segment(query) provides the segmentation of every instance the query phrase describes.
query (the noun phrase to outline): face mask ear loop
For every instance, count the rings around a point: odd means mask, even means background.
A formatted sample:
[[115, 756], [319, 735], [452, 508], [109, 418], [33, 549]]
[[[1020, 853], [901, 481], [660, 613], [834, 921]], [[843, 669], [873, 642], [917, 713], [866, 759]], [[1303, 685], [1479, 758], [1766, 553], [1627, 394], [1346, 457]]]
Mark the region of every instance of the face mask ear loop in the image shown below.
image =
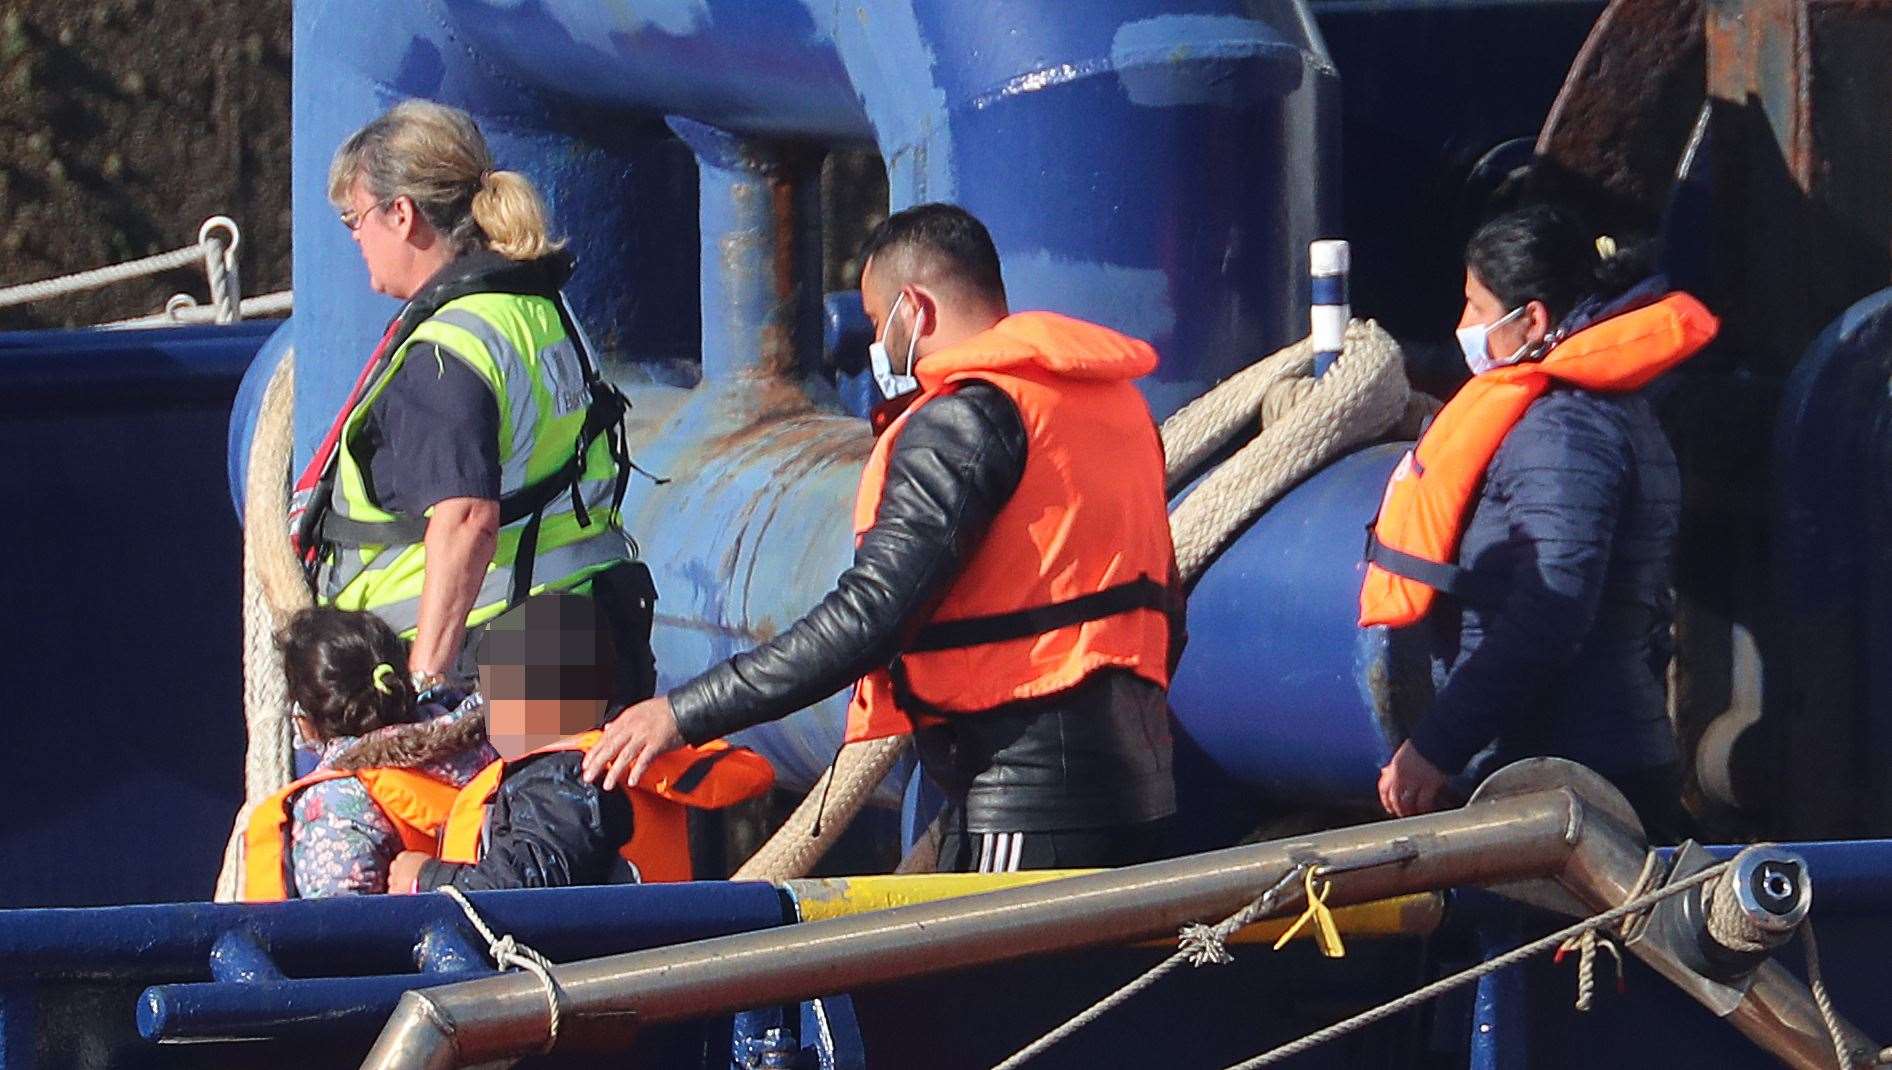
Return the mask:
[[922, 309], [916, 304], [913, 327], [910, 332], [909, 350], [907, 356], [907, 363], [903, 375], [912, 378], [914, 365], [916, 361], [917, 347]]

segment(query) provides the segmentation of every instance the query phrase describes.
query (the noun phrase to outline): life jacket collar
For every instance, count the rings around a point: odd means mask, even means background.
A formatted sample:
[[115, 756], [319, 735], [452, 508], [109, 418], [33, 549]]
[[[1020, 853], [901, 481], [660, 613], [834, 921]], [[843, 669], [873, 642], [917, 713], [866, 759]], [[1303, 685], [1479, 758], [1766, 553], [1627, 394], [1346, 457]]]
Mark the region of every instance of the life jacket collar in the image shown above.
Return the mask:
[[927, 355], [915, 365], [924, 392], [934, 391], [950, 381], [976, 371], [1006, 371], [1027, 375], [1033, 368], [1072, 380], [1129, 381], [1154, 371], [1159, 359], [1151, 345], [1106, 327], [1049, 312], [1021, 312], [1006, 317], [992, 327], [946, 349]]

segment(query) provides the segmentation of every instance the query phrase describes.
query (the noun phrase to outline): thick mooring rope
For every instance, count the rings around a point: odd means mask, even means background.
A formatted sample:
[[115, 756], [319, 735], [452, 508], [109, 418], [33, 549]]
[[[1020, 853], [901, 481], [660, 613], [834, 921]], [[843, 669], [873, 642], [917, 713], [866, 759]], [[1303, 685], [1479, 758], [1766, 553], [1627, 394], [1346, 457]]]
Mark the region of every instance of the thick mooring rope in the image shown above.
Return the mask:
[[287, 351], [269, 379], [258, 415], [246, 471], [243, 570], [244, 611], [243, 622], [244, 713], [248, 739], [245, 766], [245, 802], [236, 817], [216, 887], [216, 901], [232, 901], [240, 896], [244, 834], [253, 805], [287, 785], [294, 776], [287, 688], [273, 640], [274, 633], [291, 614], [313, 602], [286, 536], [284, 518], [293, 438], [294, 354]]
[[[1172, 494], [1210, 456], [1244, 431], [1260, 426], [1260, 433], [1206, 476], [1170, 514], [1178, 566], [1185, 584], [1192, 584], [1246, 526], [1294, 486], [1354, 448], [1388, 433], [1406, 414], [1411, 396], [1399, 345], [1373, 321], [1355, 321], [1348, 326], [1343, 356], [1319, 379], [1312, 378], [1312, 346], [1305, 340], [1283, 349], [1224, 381], [1165, 421], [1162, 430]], [[1273, 420], [1262, 423], [1270, 398], [1293, 395]]]

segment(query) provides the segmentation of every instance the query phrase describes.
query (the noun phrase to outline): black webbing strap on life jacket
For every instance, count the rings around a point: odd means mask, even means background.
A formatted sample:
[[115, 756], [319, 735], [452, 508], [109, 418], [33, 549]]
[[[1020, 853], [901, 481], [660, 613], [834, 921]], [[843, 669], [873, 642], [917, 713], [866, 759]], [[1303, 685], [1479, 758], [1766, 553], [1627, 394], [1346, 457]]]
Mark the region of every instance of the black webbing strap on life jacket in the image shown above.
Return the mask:
[[1172, 617], [1181, 616], [1184, 600], [1180, 592], [1145, 575], [1086, 595], [1037, 607], [978, 617], [929, 623], [903, 649], [903, 653], [921, 653], [981, 645], [1028, 637], [1140, 609], [1156, 610]]
[[[573, 453], [559, 469], [501, 498], [498, 525], [503, 528], [524, 520], [513, 561], [513, 580], [507, 607], [523, 602], [531, 590], [538, 538], [545, 509], [564, 492], [570, 491], [574, 516], [581, 528], [591, 527], [591, 513], [583, 498], [581, 485], [590, 449], [601, 435], [608, 441], [616, 470], [609, 511], [611, 525], [616, 528], [632, 465], [621, 422], [631, 405], [623, 393], [598, 373], [561, 296], [552, 299], [579, 360], [589, 397], [585, 419], [575, 439]], [[398, 516], [386, 521], [364, 521], [347, 518], [330, 509], [322, 514], [318, 527], [322, 542], [341, 547], [412, 545], [423, 542], [430, 518], [424, 515]]]
[[1502, 601], [1502, 593], [1496, 590], [1490, 578], [1454, 565], [1431, 561], [1390, 547], [1379, 541], [1373, 528], [1369, 526], [1363, 558], [1366, 562], [1377, 566], [1394, 575], [1423, 584], [1470, 606], [1490, 606]]
[[904, 655], [955, 649], [1025, 638], [1135, 610], [1156, 610], [1168, 617], [1173, 649], [1184, 625], [1186, 600], [1181, 590], [1144, 576], [1093, 593], [1042, 606], [998, 614], [931, 623], [920, 630], [888, 667], [896, 702], [903, 710], [943, 717], [966, 712], [944, 709], [918, 696], [909, 682]]
[[676, 792], [687, 795], [698, 789], [708, 777], [716, 765], [737, 752], [733, 746], [709, 751], [699, 756], [687, 767], [683, 773], [672, 781], [671, 788]]

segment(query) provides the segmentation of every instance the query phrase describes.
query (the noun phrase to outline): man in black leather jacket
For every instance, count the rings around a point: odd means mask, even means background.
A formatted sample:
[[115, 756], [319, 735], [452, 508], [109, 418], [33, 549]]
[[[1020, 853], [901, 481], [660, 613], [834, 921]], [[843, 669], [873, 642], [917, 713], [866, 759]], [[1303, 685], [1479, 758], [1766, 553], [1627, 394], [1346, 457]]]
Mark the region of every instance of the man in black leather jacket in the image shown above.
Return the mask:
[[[893, 444], [873, 525], [860, 533], [853, 564], [809, 613], [776, 638], [620, 715], [586, 759], [586, 774], [610, 784], [638, 775], [650, 758], [687, 740], [706, 740], [793, 713], [896, 661], [948, 593], [1026, 473], [1028, 436], [1018, 405], [1003, 389], [975, 377], [930, 398], [904, 422]], [[1156, 851], [1154, 829], [1175, 808], [1165, 687], [1141, 673], [1102, 667], [1061, 691], [917, 728], [916, 741], [925, 769], [948, 795], [950, 812], [939, 868], [996, 870], [1125, 864], [1148, 858]], [[897, 214], [870, 238], [863, 259], [862, 297], [877, 330], [876, 373], [890, 410], [912, 399], [914, 364], [993, 328], [1008, 316], [997, 256], [983, 225], [959, 208], [931, 204]], [[1160, 476], [1152, 489], [1160, 526]], [[1111, 466], [1113, 457], [1093, 457], [1083, 462]], [[878, 431], [895, 413], [877, 413]]]

